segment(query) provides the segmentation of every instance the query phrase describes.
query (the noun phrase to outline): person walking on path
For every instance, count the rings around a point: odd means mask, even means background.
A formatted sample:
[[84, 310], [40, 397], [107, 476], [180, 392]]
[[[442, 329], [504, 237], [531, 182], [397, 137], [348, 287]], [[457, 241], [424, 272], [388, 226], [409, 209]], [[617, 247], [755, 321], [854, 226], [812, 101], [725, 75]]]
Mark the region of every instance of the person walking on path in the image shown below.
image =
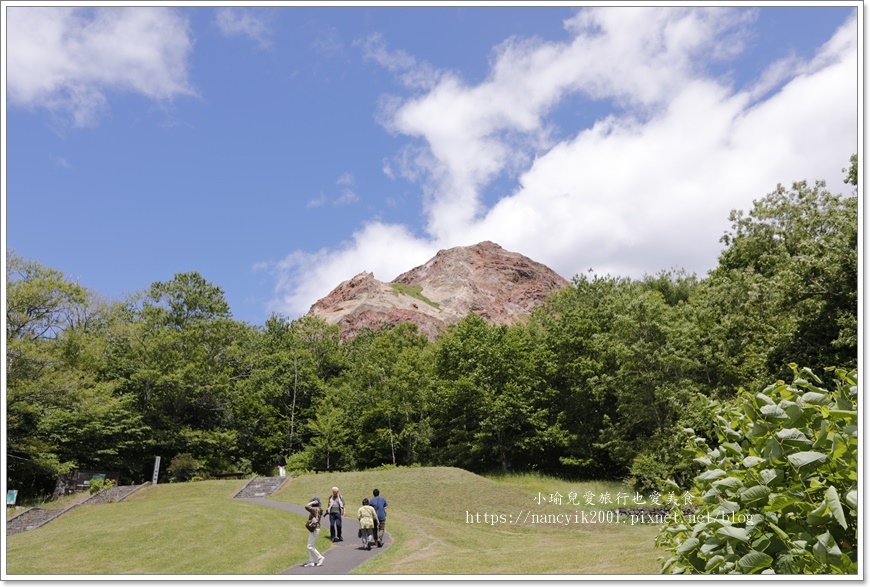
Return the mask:
[[363, 547], [367, 550], [371, 550], [371, 545], [374, 541], [374, 534], [376, 530], [377, 520], [377, 515], [375, 511], [371, 506], [368, 499], [364, 498], [362, 501], [362, 506], [358, 511], [358, 517], [360, 528], [360, 536]]
[[385, 509], [388, 505], [385, 499], [380, 494], [379, 489], [375, 488], [373, 491], [373, 499], [369, 500], [369, 505], [375, 510], [377, 517], [377, 523], [376, 540], [378, 548], [382, 547], [384, 538], [386, 518], [386, 513]]
[[[351, 542], [347, 544], [342, 543], [334, 545], [329, 550], [329, 563], [319, 567], [303, 567], [303, 561], [299, 561], [283, 570], [279, 571], [279, 575], [303, 575], [309, 579], [314, 575], [344, 575], [350, 573], [360, 565], [387, 550], [391, 545], [390, 535], [386, 534], [384, 538], [384, 548], [370, 551], [359, 548], [359, 543], [355, 544]], [[299, 505], [267, 499], [263, 497], [235, 497], [236, 500], [299, 515], [302, 522], [311, 515], [305, 508], [305, 503]], [[358, 528], [358, 519], [349, 516], [344, 522], [344, 530], [349, 532], [351, 536], [357, 534]], [[322, 525], [324, 531], [326, 524], [324, 518]]]
[[343, 541], [342, 532], [342, 517], [345, 512], [345, 503], [342, 496], [340, 495], [338, 487], [332, 487], [332, 494], [329, 499], [327, 510], [330, 521], [330, 531], [332, 543]]
[[323, 514], [320, 501], [318, 497], [313, 497], [309, 503], [304, 507], [309, 513], [309, 518], [306, 524], [309, 533], [307, 545], [309, 561], [302, 566], [308, 567], [315, 566], [319, 567], [323, 565], [325, 557], [318, 552], [315, 547], [315, 543], [320, 531], [320, 521]]
[[283, 449], [278, 456], [277, 464], [279, 471], [279, 477], [286, 477], [286, 461], [285, 452]]

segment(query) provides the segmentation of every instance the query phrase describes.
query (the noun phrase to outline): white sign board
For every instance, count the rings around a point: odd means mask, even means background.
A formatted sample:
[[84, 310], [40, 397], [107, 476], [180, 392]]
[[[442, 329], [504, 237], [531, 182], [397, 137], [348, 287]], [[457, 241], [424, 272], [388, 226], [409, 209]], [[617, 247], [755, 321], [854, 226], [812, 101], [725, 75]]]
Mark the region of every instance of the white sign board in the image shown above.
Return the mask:
[[158, 483], [158, 479], [159, 469], [161, 457], [157, 456], [155, 459], [154, 472], [153, 471], [152, 485], [156, 485]]

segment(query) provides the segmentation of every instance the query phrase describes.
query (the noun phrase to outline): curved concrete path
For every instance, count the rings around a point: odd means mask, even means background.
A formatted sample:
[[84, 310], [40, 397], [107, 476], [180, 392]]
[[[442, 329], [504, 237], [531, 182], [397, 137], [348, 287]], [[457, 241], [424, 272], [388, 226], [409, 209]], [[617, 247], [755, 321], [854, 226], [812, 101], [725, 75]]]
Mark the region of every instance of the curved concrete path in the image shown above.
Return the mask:
[[[384, 536], [384, 545], [381, 549], [374, 546], [369, 552], [361, 547], [361, 542], [357, 535], [359, 527], [358, 520], [345, 516], [342, 521], [344, 541], [337, 543], [333, 543], [331, 548], [321, 553], [326, 559], [322, 567], [302, 567], [308, 558], [278, 574], [285, 575], [342, 575], [347, 574], [365, 561], [388, 548], [392, 541], [388, 532]], [[307, 517], [309, 513], [301, 506], [260, 498], [238, 498], [238, 500], [292, 512]], [[326, 524], [321, 526], [321, 534], [329, 532], [328, 517], [324, 517]]]

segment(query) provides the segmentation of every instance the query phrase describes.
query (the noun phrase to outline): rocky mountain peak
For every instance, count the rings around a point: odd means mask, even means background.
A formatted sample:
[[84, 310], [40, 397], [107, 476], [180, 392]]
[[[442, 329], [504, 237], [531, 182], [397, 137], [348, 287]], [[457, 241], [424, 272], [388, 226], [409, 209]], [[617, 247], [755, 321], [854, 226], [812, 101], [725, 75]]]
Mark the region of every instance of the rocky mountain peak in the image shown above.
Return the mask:
[[565, 286], [568, 282], [549, 268], [520, 254], [507, 251], [494, 242], [485, 241], [475, 245], [441, 250], [431, 259], [422, 265], [402, 274], [389, 283], [380, 282], [370, 273], [363, 272], [344, 282], [312, 306], [309, 313], [341, 327], [342, 339], [347, 340], [366, 327], [375, 329], [385, 324], [395, 324], [408, 321], [416, 323], [420, 332], [433, 339], [448, 326], [459, 321], [472, 311], [492, 323], [509, 324], [531, 313], [532, 308], [544, 301], [548, 294]]

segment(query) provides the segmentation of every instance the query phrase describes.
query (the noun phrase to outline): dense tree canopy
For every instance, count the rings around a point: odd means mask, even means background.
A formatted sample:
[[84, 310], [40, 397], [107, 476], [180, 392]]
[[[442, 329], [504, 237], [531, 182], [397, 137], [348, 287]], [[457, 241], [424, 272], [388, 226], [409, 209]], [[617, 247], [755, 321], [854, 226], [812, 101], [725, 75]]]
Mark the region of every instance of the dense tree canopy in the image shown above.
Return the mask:
[[[51, 492], [57, 475], [77, 466], [120, 470], [124, 483], [147, 479], [156, 454], [173, 463], [176, 478], [240, 471], [271, 474], [278, 451], [287, 450], [292, 468], [366, 468], [384, 465], [454, 465], [474, 471], [533, 470], [575, 478], [632, 478], [639, 488], [661, 488], [668, 479], [687, 484], [695, 466], [681, 455], [686, 428], [715, 442], [707, 399], [728, 403], [740, 387], [755, 389], [788, 375], [793, 362], [824, 375], [826, 366], [857, 367], [858, 194], [834, 195], [821, 183], [796, 182], [790, 189], [780, 186], [745, 212], [733, 211], [718, 266], [702, 279], [675, 269], [640, 279], [579, 275], [520, 324], [495, 327], [472, 313], [432, 343], [410, 324], [364, 332], [342, 345], [337, 328], [311, 316], [293, 320], [274, 314], [260, 327], [234, 321], [222, 290], [194, 271], [156, 282], [123, 302], [107, 303], [57, 271], [11, 253], [7, 257], [7, 453], [9, 484], [32, 496]], [[857, 187], [857, 158], [853, 158], [845, 180]]]

